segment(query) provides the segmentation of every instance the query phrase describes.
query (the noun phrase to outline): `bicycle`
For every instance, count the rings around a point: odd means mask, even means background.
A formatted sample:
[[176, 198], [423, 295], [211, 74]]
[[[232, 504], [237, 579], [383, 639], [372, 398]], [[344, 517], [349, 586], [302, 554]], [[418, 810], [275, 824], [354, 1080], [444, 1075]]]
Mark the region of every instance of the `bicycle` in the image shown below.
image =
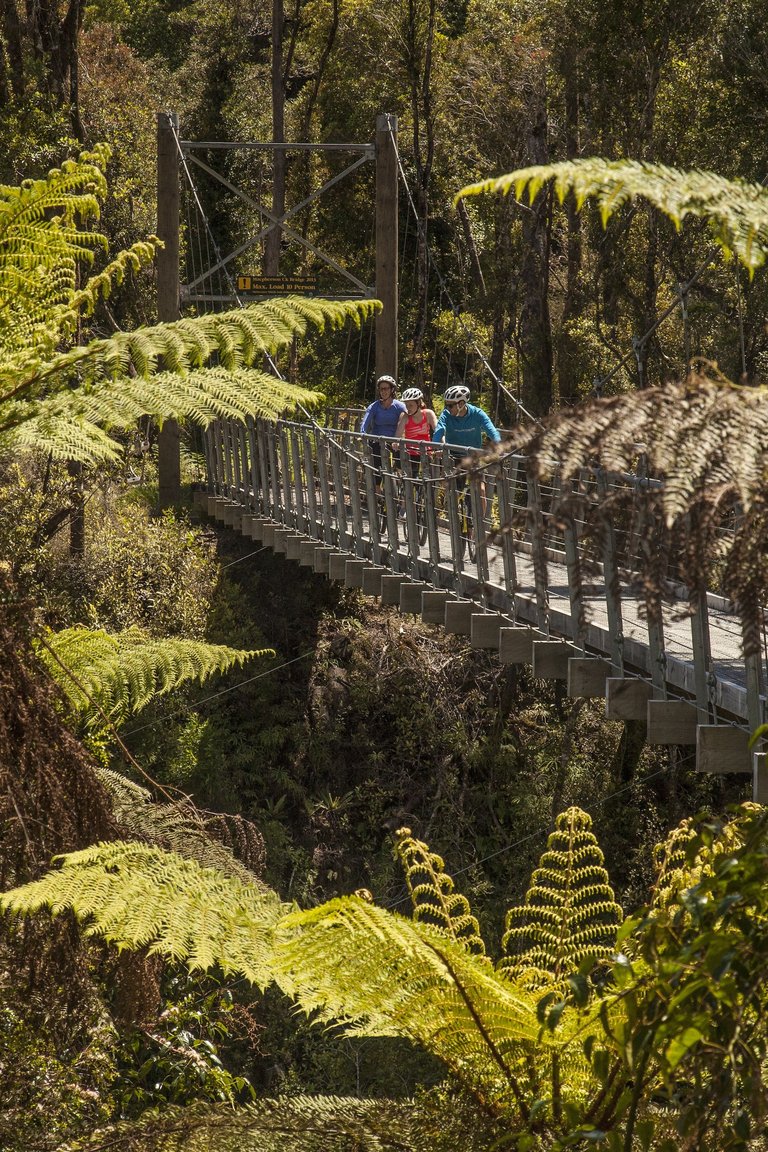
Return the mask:
[[470, 563], [474, 563], [477, 555], [477, 544], [474, 531], [471, 491], [467, 485], [457, 489], [460, 557], [464, 558], [466, 552]]
[[[415, 481], [413, 488], [413, 497], [417, 531], [416, 532], [418, 543], [423, 546], [427, 542], [428, 534], [425, 492], [424, 484], [419, 475], [420, 471], [418, 459], [410, 461], [409, 473], [411, 480]], [[405, 482], [401, 477], [397, 485], [399, 517], [405, 521], [407, 543], [407, 526]]]

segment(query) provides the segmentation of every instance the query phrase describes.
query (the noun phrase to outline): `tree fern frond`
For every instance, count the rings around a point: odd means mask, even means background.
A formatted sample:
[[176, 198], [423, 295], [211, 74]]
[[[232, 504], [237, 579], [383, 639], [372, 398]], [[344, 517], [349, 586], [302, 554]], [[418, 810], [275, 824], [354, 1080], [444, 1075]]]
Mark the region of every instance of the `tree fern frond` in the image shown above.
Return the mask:
[[272, 980], [272, 935], [276, 923], [286, 909], [272, 890], [248, 884], [170, 852], [142, 844], [118, 841], [99, 845], [61, 857], [61, 867], [38, 880], [0, 896], [0, 907], [27, 914], [49, 907], [55, 914], [70, 908], [79, 919], [87, 921], [84, 930], [88, 934], [101, 936], [120, 947], [144, 948], [184, 963], [192, 970], [206, 970], [218, 965], [227, 973], [238, 972], [262, 988]]
[[355, 897], [339, 898], [313, 910], [291, 913], [281, 921], [276, 931], [275, 982], [308, 1013], [317, 1013], [320, 1020], [341, 1025], [348, 1034], [405, 1037], [431, 1051], [470, 1086], [506, 1099], [514, 1095], [515, 1065], [525, 1047], [539, 1036], [534, 999], [494, 972], [485, 961], [435, 929], [400, 917]]
[[233, 372], [212, 368], [177, 376], [165, 372], [148, 380], [139, 377], [103, 382], [88, 392], [58, 395], [33, 406], [18, 405], [15, 413], [7, 404], [2, 415], [12, 427], [0, 439], [21, 449], [36, 447], [59, 459], [74, 459], [88, 464], [109, 463], [119, 459], [123, 449], [121, 443], [103, 429], [108, 428], [115, 432], [128, 428], [142, 415], [151, 415], [161, 423], [167, 419], [188, 419], [204, 427], [217, 418], [243, 419], [249, 415], [275, 419], [298, 405], [311, 408], [319, 402], [319, 394], [253, 369], [243, 369]]
[[[755, 820], [764, 810], [760, 804], [745, 802], [739, 806], [737, 813], [729, 820], [713, 822], [708, 816], [684, 819], [654, 851], [657, 876], [650, 905], [655, 909], [669, 910], [679, 906], [682, 893], [700, 882], [704, 876], [713, 876], [718, 857], [732, 855], [744, 846], [747, 837], [753, 830]], [[707, 832], [702, 836], [702, 825]]]
[[122, 839], [138, 839], [198, 862], [203, 868], [214, 868], [247, 884], [261, 885], [257, 878], [261, 875], [265, 862], [265, 846], [263, 837], [254, 824], [241, 816], [203, 813], [188, 801], [161, 804], [154, 801], [149, 791], [117, 772], [96, 766], [95, 771], [111, 798], [115, 818], [120, 826]]
[[[715, 572], [718, 592], [732, 600], [742, 617], [744, 653], [760, 651], [757, 623], [768, 583], [768, 497], [765, 484], [765, 462], [768, 457], [768, 423], [765, 419], [767, 388], [738, 386], [724, 379], [692, 374], [685, 381], [595, 401], [555, 413], [532, 431], [522, 430], [510, 438], [510, 450], [527, 455], [532, 472], [549, 476], [556, 465], [563, 480], [577, 479], [581, 468], [599, 466], [609, 474], [634, 473], [639, 451], [646, 455], [649, 473], [660, 480], [662, 486], [644, 489], [622, 484], [611, 486], [610, 500], [575, 510], [587, 522], [583, 535], [598, 551], [606, 519], [634, 521], [640, 510], [656, 533], [652, 548], [641, 549], [642, 571], [649, 609], [655, 612], [666, 591], [666, 558], [674, 552], [679, 579], [693, 590], [713, 586]], [[568, 498], [560, 497], [554, 515], [569, 515]], [[721, 529], [726, 522], [731, 530], [726, 536]]]
[[728, 179], [707, 171], [683, 171], [663, 165], [643, 161], [585, 158], [522, 169], [462, 188], [456, 198], [487, 192], [510, 193], [520, 200], [526, 190], [531, 202], [545, 183], [552, 181], [561, 203], [569, 191], [573, 191], [578, 209], [589, 199], [596, 200], [604, 225], [624, 204], [641, 197], [665, 215], [679, 228], [688, 215], [708, 220], [716, 239], [727, 253], [733, 252], [751, 274], [764, 263], [768, 249], [768, 190], [760, 184]]
[[301, 1095], [276, 1099], [263, 1099], [239, 1109], [217, 1105], [195, 1105], [185, 1108], [173, 1107], [104, 1129], [100, 1129], [70, 1147], [69, 1152], [87, 1152], [107, 1146], [114, 1152], [202, 1152], [296, 1152], [389, 1152], [433, 1152], [433, 1135], [421, 1131], [418, 1110], [408, 1101], [349, 1097]]
[[419, 922], [432, 925], [476, 955], [485, 955], [485, 945], [481, 937], [477, 919], [472, 915], [468, 901], [463, 895], [454, 892], [454, 881], [445, 871], [444, 861], [437, 854], [430, 852], [426, 844], [413, 838], [409, 828], [397, 830], [394, 851], [404, 869], [406, 882], [414, 909], [414, 919]]
[[556, 818], [555, 827], [533, 876], [523, 905], [508, 910], [502, 946], [505, 956], [498, 965], [500, 971], [532, 988], [552, 987], [563, 989], [568, 975], [575, 973], [585, 959], [607, 960], [615, 950], [616, 934], [623, 917], [622, 909], [616, 902], [603, 862], [603, 855], [593, 834], [591, 816], [573, 806]]
[[[299, 403], [310, 406], [318, 401], [317, 394], [279, 380], [245, 363], [277, 347], [269, 300], [231, 315], [206, 316], [113, 336], [48, 357], [28, 349], [0, 359], [0, 439], [23, 448], [38, 443], [56, 455], [89, 462], [114, 459], [120, 447], [93, 427], [124, 428], [142, 414], [161, 420], [190, 418], [203, 425], [215, 418], [242, 418], [247, 415], [275, 417]], [[318, 323], [341, 323], [350, 318], [358, 322], [376, 307], [376, 301], [311, 301], [312, 309], [289, 298], [280, 302], [280, 340], [283, 345], [304, 328], [305, 317], [317, 318]], [[226, 364], [204, 368], [214, 358], [221, 358]], [[93, 451], [89, 456], [86, 445], [93, 436]], [[80, 386], [72, 388], [72, 379], [79, 379]]]
[[100, 201], [106, 193], [104, 171], [110, 155], [107, 146], [97, 146], [94, 150], [53, 170], [43, 179], [23, 182], [20, 186], [0, 186], [0, 350], [11, 350], [25, 345], [52, 353], [67, 324], [58, 329], [51, 321], [58, 308], [69, 314], [74, 292], [76, 264], [92, 261], [95, 248], [106, 248], [106, 237], [84, 226], [100, 217]]
[[244, 651], [192, 640], [173, 638], [157, 640], [134, 628], [115, 636], [100, 630], [75, 627], [46, 635], [45, 644], [38, 644], [38, 654], [86, 724], [99, 726], [105, 713], [113, 723], [118, 724], [130, 714], [140, 711], [155, 697], [166, 694], [190, 679], [202, 682], [215, 673], [222, 673], [250, 659], [275, 655], [272, 649]]

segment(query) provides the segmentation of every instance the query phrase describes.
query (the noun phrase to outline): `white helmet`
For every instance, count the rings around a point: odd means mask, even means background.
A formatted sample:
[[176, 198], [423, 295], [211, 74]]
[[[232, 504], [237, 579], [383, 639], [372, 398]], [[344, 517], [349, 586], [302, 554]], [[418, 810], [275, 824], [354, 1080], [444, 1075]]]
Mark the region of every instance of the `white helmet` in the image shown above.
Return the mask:
[[393, 393], [397, 392], [397, 384], [393, 376], [387, 374], [383, 374], [377, 380], [376, 385], [377, 389], [382, 384], [389, 384]]
[[414, 387], [406, 389], [403, 393], [401, 399], [404, 401], [420, 401], [424, 399], [421, 389]]
[[470, 394], [470, 389], [464, 385], [455, 385], [448, 388], [445, 392], [443, 398], [445, 402], [455, 402], [468, 401]]

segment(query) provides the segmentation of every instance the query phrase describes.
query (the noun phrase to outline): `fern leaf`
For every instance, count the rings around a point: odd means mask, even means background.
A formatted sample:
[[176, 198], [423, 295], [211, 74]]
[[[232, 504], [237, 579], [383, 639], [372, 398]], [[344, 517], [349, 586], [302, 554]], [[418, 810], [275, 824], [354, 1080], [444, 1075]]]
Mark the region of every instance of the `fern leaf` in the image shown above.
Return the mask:
[[171, 853], [143, 844], [119, 842], [99, 845], [61, 857], [61, 867], [38, 880], [0, 896], [0, 908], [28, 914], [48, 907], [55, 914], [70, 908], [80, 920], [86, 920], [85, 933], [100, 936], [122, 948], [144, 948], [184, 963], [191, 969], [207, 970], [217, 965], [226, 973], [237, 972], [262, 988], [270, 982], [272, 971], [272, 936], [275, 924], [286, 908], [271, 890], [246, 884]]
[[271, 649], [245, 651], [186, 639], [155, 639], [134, 628], [116, 636], [82, 627], [72, 627], [55, 634], [49, 633], [44, 644], [38, 644], [37, 651], [52, 676], [60, 685], [86, 725], [100, 725], [105, 715], [117, 725], [130, 714], [138, 712], [156, 697], [167, 694], [185, 682], [196, 679], [200, 684], [213, 674], [226, 672], [250, 659], [275, 655]]
[[433, 1152], [433, 1134], [420, 1131], [419, 1112], [409, 1101], [349, 1097], [300, 1095], [261, 1100], [238, 1110], [218, 1105], [194, 1105], [186, 1108], [172, 1107], [143, 1115], [140, 1119], [98, 1130], [70, 1147], [69, 1152], [82, 1152], [108, 1147], [114, 1152], [176, 1152], [287, 1152], [346, 1152], [353, 1148], [358, 1152]]
[[480, 934], [478, 920], [472, 915], [467, 899], [462, 895], [454, 892], [454, 880], [444, 871], [444, 863], [441, 857], [431, 852], [424, 843], [413, 838], [409, 829], [403, 828], [396, 833], [395, 854], [404, 868], [406, 882], [414, 909], [414, 919], [419, 922], [433, 925], [452, 939], [463, 944], [469, 951], [477, 955], [485, 955], [485, 946]]
[[603, 862], [603, 855], [591, 830], [592, 821], [588, 814], [574, 807], [559, 815], [545, 851], [534, 874], [523, 905], [509, 910], [502, 945], [505, 955], [499, 964], [499, 970], [531, 988], [564, 988], [567, 976], [575, 973], [584, 960], [606, 961], [615, 949], [616, 935], [624, 914], [616, 902]]
[[256, 826], [242, 816], [204, 813], [187, 800], [162, 804], [154, 800], [149, 791], [117, 772], [97, 766], [94, 770], [111, 798], [113, 813], [120, 828], [119, 834], [122, 839], [140, 840], [198, 862], [203, 868], [212, 868], [246, 883], [261, 886], [258, 879], [264, 868], [266, 854], [264, 840]]
[[[306, 301], [280, 301], [280, 325], [272, 323], [274, 309], [269, 301], [241, 310], [236, 317], [207, 316], [122, 334], [43, 359], [35, 352], [21, 352], [0, 362], [0, 442], [23, 449], [36, 446], [60, 458], [76, 459], [86, 464], [119, 460], [123, 447], [107, 433], [129, 427], [143, 414], [159, 421], [190, 419], [204, 427], [215, 418], [242, 419], [248, 415], [275, 418], [299, 404], [312, 407], [320, 400], [318, 394], [285, 382], [248, 365], [265, 351], [274, 352], [304, 328], [307, 317], [321, 324], [359, 320], [372, 310], [375, 301], [312, 301], [308, 310]], [[227, 363], [205, 367], [219, 356]], [[80, 387], [72, 388], [73, 375], [81, 381]]]
[[540, 1033], [533, 998], [496, 974], [483, 960], [435, 929], [388, 912], [354, 896], [334, 900], [316, 909], [286, 915], [276, 932], [275, 980], [307, 1013], [316, 1013], [321, 1021], [339, 1023], [348, 1035], [403, 1036], [431, 1051], [473, 1088], [506, 1098], [513, 1094], [514, 1069], [521, 1053]]
[[733, 252], [751, 274], [764, 263], [768, 249], [768, 190], [759, 184], [725, 178], [708, 171], [683, 171], [659, 164], [629, 160], [610, 161], [599, 158], [586, 158], [520, 169], [505, 175], [467, 186], [460, 191], [456, 198], [490, 192], [506, 194], [512, 192], [520, 200], [527, 189], [531, 201], [544, 184], [551, 181], [561, 202], [571, 190], [580, 209], [589, 198], [596, 201], [604, 223], [624, 205], [641, 197], [667, 217], [679, 228], [687, 216], [705, 218], [709, 223], [716, 240], [727, 254]]

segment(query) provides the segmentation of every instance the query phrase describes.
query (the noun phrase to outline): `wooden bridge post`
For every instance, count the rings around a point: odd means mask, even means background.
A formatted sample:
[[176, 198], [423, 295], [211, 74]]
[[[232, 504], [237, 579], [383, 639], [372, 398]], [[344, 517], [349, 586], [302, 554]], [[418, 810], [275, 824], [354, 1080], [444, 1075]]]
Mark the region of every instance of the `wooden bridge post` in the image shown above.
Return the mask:
[[[178, 137], [178, 114], [162, 110], [157, 114], [157, 234], [163, 245], [156, 254], [158, 318], [160, 322], [173, 322], [179, 320], [179, 237], [180, 195]], [[179, 503], [181, 498], [180, 431], [177, 421], [166, 420], [161, 428], [158, 439], [159, 504], [163, 508]]]
[[389, 374], [398, 379], [398, 168], [396, 142], [397, 138], [397, 117], [390, 114], [382, 114], [377, 117], [376, 143], [376, 295], [383, 305], [375, 320], [375, 355], [376, 375]]

